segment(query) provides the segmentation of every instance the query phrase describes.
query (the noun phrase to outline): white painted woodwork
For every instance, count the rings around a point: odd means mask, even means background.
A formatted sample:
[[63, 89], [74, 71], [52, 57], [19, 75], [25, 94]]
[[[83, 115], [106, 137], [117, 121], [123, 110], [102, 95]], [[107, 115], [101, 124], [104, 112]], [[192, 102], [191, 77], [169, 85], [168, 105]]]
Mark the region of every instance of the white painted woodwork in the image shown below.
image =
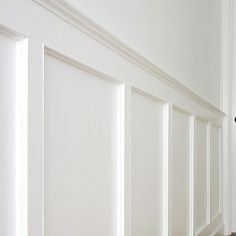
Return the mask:
[[1, 161], [0, 168], [0, 186], [1, 190], [0, 199], [0, 235], [11, 236], [16, 236], [16, 164], [16, 102], [16, 42], [8, 37], [0, 33], [0, 105], [0, 152]]
[[12, 236], [27, 235], [27, 176], [28, 172], [27, 167], [27, 101], [28, 92], [27, 94], [27, 40], [22, 39], [22, 36], [10, 31], [6, 28], [1, 28], [0, 33], [0, 115], [0, 158], [1, 162], [0, 169], [0, 187], [1, 191], [0, 198], [0, 235]]
[[190, 137], [190, 115], [181, 110], [176, 107], [173, 111], [173, 118], [172, 149], [172, 235], [175, 236], [181, 235], [185, 236], [189, 235], [191, 226], [190, 219]]
[[229, 236], [231, 232], [236, 232], [236, 190], [235, 186], [236, 172], [235, 173], [236, 165], [236, 127], [234, 119], [236, 112], [236, 96], [235, 92], [236, 86], [235, 75], [236, 49], [235, 45], [236, 33], [235, 29], [236, 15], [236, 2], [232, 0], [223, 1], [223, 22], [222, 26], [223, 32], [223, 52], [224, 52], [222, 60], [224, 77], [223, 84], [223, 108], [227, 115], [224, 120], [223, 133], [223, 142], [224, 148], [223, 155], [224, 181], [223, 186], [224, 208], [223, 206], [224, 214], [224, 221], [226, 226], [226, 230], [225, 234]]
[[120, 175], [118, 167], [121, 159], [119, 141], [120, 118], [119, 95], [119, 86], [115, 85], [110, 82], [96, 77], [75, 67], [50, 56], [45, 56], [45, 113], [44, 117], [45, 121], [45, 131], [44, 135], [45, 141], [44, 173], [45, 221], [45, 236], [83, 235], [88, 236], [98, 235], [103, 236], [118, 235], [119, 207], [119, 182]]
[[195, 233], [199, 232], [205, 228], [208, 222], [209, 208], [208, 206], [210, 193], [209, 190], [209, 163], [209, 152], [208, 148], [209, 148], [208, 126], [208, 122], [198, 117], [197, 116], [196, 121], [195, 131], [196, 129], [195, 138], [195, 190], [194, 188], [195, 194]]
[[[224, 227], [222, 208], [222, 128], [223, 112], [201, 96], [205, 91], [209, 91], [205, 86], [198, 95], [199, 81], [190, 89], [170, 75], [163, 68], [149, 60], [91, 20], [65, 1], [57, 0], [10, 0], [0, 4], [0, 112], [1, 143], [0, 188], [0, 235], [9, 236], [63, 236], [67, 235], [100, 236], [190, 236], [211, 236], [223, 233]], [[20, 129], [14, 128], [17, 119]], [[211, 97], [211, 101], [215, 100], [215, 90]], [[37, 24], [31, 19], [38, 19]], [[10, 115], [15, 111], [15, 116]], [[28, 90], [26, 80], [29, 84]]]
[[219, 127], [215, 126], [216, 125], [211, 125], [211, 173], [210, 177], [211, 183], [211, 194], [210, 192], [211, 199], [210, 203], [211, 201], [210, 209], [211, 219], [214, 219], [220, 212], [220, 163], [220, 135], [219, 131], [220, 133]]
[[145, 235], [154, 236], [163, 235], [163, 165], [163, 151], [164, 121], [163, 122], [164, 114], [164, 104], [156, 99], [133, 91], [132, 94], [132, 128], [131, 145], [132, 143], [131, 152], [131, 236], [140, 236]]
[[220, 50], [221, 28], [221, 0], [193, 0], [189, 1], [183, 0], [138, 0], [121, 0], [117, 1], [103, 0], [67, 0], [74, 8], [78, 9], [107, 30], [119, 38], [128, 45], [168, 72], [184, 84], [192, 88], [199, 94], [218, 106], [220, 103], [219, 90], [220, 92]]
[[[84, 32], [88, 35], [93, 39], [95, 39], [103, 45], [110, 49], [111, 49], [128, 60], [130, 62], [134, 64], [158, 79], [163, 81], [175, 89], [180, 90], [184, 94], [194, 100], [211, 110], [215, 113], [215, 112], [222, 116], [223, 114], [219, 109], [199, 95], [177, 79], [173, 77], [161, 68], [149, 60], [137, 51], [134, 50], [109, 32], [102, 28], [102, 27], [82, 13], [76, 8], [70, 5], [67, 1], [53, 0], [32, 0], [38, 3], [44, 7], [48, 10], [54, 12], [58, 17], [63, 19], [71, 25], [80, 30]], [[101, 60], [97, 61], [95, 56], [95, 58], [89, 58], [89, 63], [92, 63], [93, 59], [95, 59], [96, 65], [103, 64], [105, 63], [106, 67], [110, 63], [110, 68], [114, 69], [113, 67], [114, 63], [117, 59], [115, 58], [111, 61], [106, 61]], [[122, 77], [126, 77], [128, 73], [127, 69], [127, 61], [125, 65], [126, 70], [124, 71], [115, 71], [120, 73]], [[69, 47], [67, 47], [63, 50], [67, 51], [69, 49], [70, 55], [76, 52]], [[87, 55], [88, 51], [82, 47], [79, 55], [81, 55], [82, 51]], [[100, 52], [100, 47], [95, 47], [97, 48], [93, 50], [99, 50]], [[53, 40], [55, 40], [54, 35], [51, 35]], [[142, 75], [145, 77], [148, 75]], [[84, 44], [84, 39], [82, 39]], [[124, 74], [121, 72], [126, 72]]]
[[43, 102], [44, 92], [43, 94], [44, 80], [43, 81], [44, 70], [41, 69], [44, 68], [44, 64], [43, 60], [44, 56], [44, 47], [38, 39], [32, 39], [28, 41], [28, 87], [28, 157], [28, 203], [27, 201], [28, 223], [27, 227], [28, 231], [28, 235], [43, 235], [44, 228], [42, 227], [44, 219], [43, 214], [44, 210], [43, 197], [44, 183], [43, 178], [44, 174], [43, 170], [44, 160], [44, 126], [43, 122], [44, 118], [44, 109]]

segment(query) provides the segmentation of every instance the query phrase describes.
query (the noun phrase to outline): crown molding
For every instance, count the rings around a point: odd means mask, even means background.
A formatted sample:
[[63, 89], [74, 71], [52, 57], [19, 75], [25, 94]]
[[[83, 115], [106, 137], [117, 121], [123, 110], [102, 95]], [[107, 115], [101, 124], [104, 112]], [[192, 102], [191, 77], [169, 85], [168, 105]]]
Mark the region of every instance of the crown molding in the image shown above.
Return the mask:
[[160, 80], [172, 87], [191, 99], [219, 116], [223, 117], [226, 114], [220, 110], [187, 87], [175, 79], [146, 58], [128, 46], [110, 33], [90, 19], [75, 8], [63, 0], [32, 0], [42, 6], [56, 15], [62, 19], [75, 27], [88, 35], [108, 48], [111, 49], [137, 66], [141, 68], [155, 77]]

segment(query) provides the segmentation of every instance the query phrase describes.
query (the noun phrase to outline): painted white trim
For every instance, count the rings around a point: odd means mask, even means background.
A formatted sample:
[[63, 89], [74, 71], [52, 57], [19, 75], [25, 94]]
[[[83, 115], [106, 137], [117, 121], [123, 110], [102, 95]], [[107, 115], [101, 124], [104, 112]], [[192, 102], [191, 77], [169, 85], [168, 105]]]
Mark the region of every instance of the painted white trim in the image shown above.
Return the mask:
[[217, 230], [218, 233], [219, 229], [218, 231], [219, 226], [220, 228], [224, 227], [224, 224], [222, 222], [223, 218], [223, 214], [219, 214], [214, 220], [215, 221], [210, 222], [212, 223], [208, 225], [208, 226], [203, 229], [201, 229], [203, 230], [196, 235], [199, 236], [206, 236], [206, 235], [210, 236], [215, 235], [211, 233], [213, 233]]
[[233, 200], [231, 186], [232, 188], [232, 177], [234, 172], [233, 169], [231, 153], [231, 145], [232, 139], [231, 135], [232, 123], [232, 94], [233, 90], [232, 85], [232, 80], [234, 76], [234, 70], [233, 70], [235, 62], [234, 44], [235, 40], [234, 31], [235, 23], [235, 13], [234, 0], [223, 0], [222, 3], [222, 49], [223, 53], [222, 58], [223, 69], [222, 74], [222, 91], [223, 95], [222, 99], [223, 107], [224, 112], [227, 114], [223, 122], [223, 172], [223, 208], [225, 228], [225, 235], [230, 235], [232, 231], [232, 221], [233, 217], [232, 212], [232, 205]]
[[[16, 177], [15, 182], [16, 180], [16, 236], [23, 236], [28, 235], [28, 39], [28, 38], [16, 41], [16, 99], [16, 138], [16, 161], [15, 165]], [[14, 40], [18, 40], [18, 38]]]
[[[222, 173], [223, 169], [222, 164], [222, 127], [218, 125], [211, 122], [210, 123], [210, 134], [211, 132], [212, 127], [214, 127], [218, 129], [218, 139], [219, 145], [218, 150], [219, 154], [218, 158], [219, 158], [218, 162], [219, 170], [219, 189], [219, 203], [218, 201], [219, 207], [219, 212], [212, 216], [210, 216], [210, 222], [214, 221], [216, 219], [221, 215], [223, 214], [223, 207], [222, 190], [223, 189], [222, 186], [223, 177]], [[211, 163], [210, 164], [211, 166]]]
[[124, 202], [125, 198], [124, 194], [125, 178], [125, 171], [124, 167], [125, 159], [125, 109], [125, 84], [121, 84], [118, 89], [119, 91], [119, 97], [117, 103], [117, 113], [119, 118], [117, 124], [118, 141], [117, 145], [119, 152], [118, 150], [117, 161], [117, 174], [118, 172], [117, 181], [117, 204], [116, 208], [117, 216], [117, 227], [116, 231], [118, 236], [124, 236], [124, 216], [125, 208]]
[[17, 236], [23, 236], [28, 235], [28, 38], [16, 31], [4, 25], [0, 24], [0, 34], [5, 36], [9, 39], [15, 41], [15, 76], [16, 80], [15, 89], [16, 93], [15, 102], [16, 106], [15, 115], [16, 113], [15, 122], [15, 147], [11, 148], [15, 149], [15, 166], [11, 167], [16, 169], [15, 170], [15, 219], [12, 220], [15, 224], [15, 232]]
[[29, 154], [28, 163], [28, 209], [28, 235], [38, 235], [43, 236], [44, 219], [43, 215], [44, 205], [44, 187], [43, 185], [44, 181], [43, 177], [44, 173], [44, 162], [43, 164], [44, 156], [44, 110], [44, 88], [43, 90], [44, 82], [44, 57], [43, 59], [44, 51], [44, 45], [39, 41], [29, 37], [28, 66], [29, 70], [28, 71], [29, 76], [28, 87], [28, 133], [29, 137], [28, 144], [28, 156]]
[[195, 159], [196, 153], [195, 149], [196, 139], [196, 118], [193, 114], [190, 118], [190, 157], [189, 166], [190, 184], [190, 197], [189, 195], [190, 201], [189, 205], [190, 209], [190, 235], [194, 235], [195, 229], [195, 196], [194, 198], [195, 190], [195, 169], [194, 171], [195, 165]]
[[169, 177], [168, 186], [168, 236], [172, 236], [172, 218], [173, 214], [172, 207], [173, 202], [172, 191], [172, 147], [173, 143], [172, 139], [173, 133], [173, 111], [174, 107], [173, 104], [169, 103], [168, 104], [168, 124], [169, 128], [168, 133], [168, 179]]
[[169, 161], [170, 151], [169, 147], [170, 145], [170, 138], [171, 140], [170, 133], [170, 125], [169, 125], [171, 121], [170, 118], [171, 113], [170, 109], [170, 104], [168, 103], [167, 102], [164, 106], [163, 120], [164, 124], [163, 141], [164, 139], [163, 146], [163, 195], [163, 236], [168, 236], [169, 234], [169, 223], [170, 225], [169, 218], [169, 207], [170, 209], [169, 200], [170, 195], [169, 192], [170, 184], [169, 171], [170, 159]]
[[207, 127], [207, 223], [210, 224], [211, 222], [211, 124], [212, 123], [208, 122]]
[[221, 213], [223, 213], [223, 144], [222, 146], [223, 142], [223, 129], [221, 126], [219, 129], [219, 145], [220, 143], [219, 148], [219, 186], [220, 184], [219, 191], [219, 208]]
[[43, 140], [42, 147], [42, 161], [41, 159], [42, 167], [42, 207], [42, 236], [45, 236], [45, 57], [46, 49], [44, 44], [41, 46], [43, 46], [42, 51], [43, 55], [41, 55], [42, 57], [42, 79], [41, 83], [42, 87], [42, 124], [42, 142]]
[[189, 224], [188, 235], [190, 236], [194, 235], [195, 222], [194, 221], [194, 168], [194, 155], [195, 157], [194, 150], [194, 145], [195, 147], [194, 140], [195, 131], [194, 129], [195, 127], [194, 114], [184, 109], [180, 106], [177, 106], [172, 104], [171, 107], [171, 134], [170, 138], [171, 146], [170, 145], [171, 154], [170, 158], [171, 158], [170, 170], [171, 180], [169, 188], [169, 193], [171, 196], [170, 200], [171, 204], [170, 212], [171, 210], [170, 217], [171, 217], [169, 221], [170, 223], [171, 231], [169, 231], [169, 236], [173, 236], [173, 229], [172, 231], [173, 223], [172, 221], [173, 217], [173, 198], [172, 183], [173, 177], [172, 173], [173, 167], [173, 152], [172, 148], [173, 140], [173, 112], [176, 111], [188, 116], [189, 121], [189, 127], [188, 131], [189, 135], [189, 152], [188, 150], [189, 160], [188, 167], [189, 181], [188, 185], [189, 189], [188, 195], [189, 197], [188, 202], [189, 212], [188, 210], [189, 218]]
[[[127, 111], [131, 111], [130, 107], [128, 107], [130, 97], [128, 89], [125, 83], [108, 75], [96, 70], [69, 57], [44, 45], [43, 50], [44, 54], [42, 55], [45, 61], [45, 54], [77, 68], [94, 76], [100, 79], [108, 80], [111, 83], [118, 85], [119, 89], [119, 97], [117, 105], [118, 109], [118, 114], [119, 119], [117, 124], [118, 142], [118, 147], [117, 170], [118, 175], [117, 180], [117, 194], [116, 198], [117, 202], [116, 208], [117, 214], [117, 222], [116, 235], [122, 236], [126, 235], [129, 236], [129, 234], [126, 234], [126, 223], [130, 224], [129, 220], [127, 221], [125, 217], [126, 212], [125, 193], [127, 197], [131, 196], [129, 192], [128, 195], [125, 191], [126, 181], [129, 182], [131, 171], [131, 166], [129, 162], [130, 158], [129, 150], [130, 148], [130, 141], [126, 133], [127, 125], [129, 118], [127, 115]], [[44, 170], [44, 163], [43, 165], [43, 201], [43, 209], [42, 236], [46, 235], [45, 234], [45, 228], [44, 224], [45, 220], [45, 203], [44, 205], [45, 200], [44, 185], [45, 187]], [[125, 180], [127, 172], [129, 177]], [[43, 91], [45, 89], [43, 80]], [[45, 63], [43, 61], [43, 67], [45, 67]], [[132, 206], [128, 202], [129, 208]], [[43, 131], [44, 129], [44, 120], [43, 122]], [[43, 155], [43, 164], [45, 158]]]
[[213, 216], [211, 218], [211, 222], [213, 222], [222, 215], [222, 212], [219, 212], [217, 213]]
[[160, 97], [158, 97], [145, 91], [134, 86], [132, 86], [132, 91], [138, 94], [146, 97], [150, 99], [158, 102], [162, 104], [166, 104], [168, 102], [164, 100]]
[[70, 58], [72, 57], [67, 57], [67, 56], [53, 49], [46, 46], [44, 48], [44, 53], [55, 58], [73, 66], [74, 66], [94, 76], [111, 82], [115, 84], [121, 85], [124, 82], [120, 80], [112, 77], [112, 76], [105, 74], [90, 67], [84, 64], [77, 61], [77, 60]]
[[125, 86], [125, 97], [124, 106], [125, 112], [124, 116], [125, 122], [124, 120], [125, 130], [125, 150], [124, 171], [124, 200], [124, 235], [127, 236], [131, 236], [131, 127], [131, 115], [132, 111], [131, 106], [132, 101], [131, 97], [132, 89], [130, 85], [126, 83], [124, 86]]
[[163, 105], [163, 153], [162, 157], [163, 161], [163, 186], [162, 190], [163, 194], [162, 196], [163, 204], [162, 214], [163, 218], [163, 236], [168, 236], [169, 234], [169, 181], [169, 154], [170, 152], [169, 147], [169, 143], [171, 138], [169, 132], [169, 123], [171, 122], [170, 117], [170, 106], [168, 102], [159, 97], [153, 95], [145, 91], [134, 86], [130, 86], [131, 90], [131, 92], [133, 92], [140, 95], [157, 102]]
[[223, 227], [224, 229], [224, 224], [222, 224], [218, 226], [210, 235], [211, 236], [215, 236], [215, 234], [219, 232]]
[[196, 236], [197, 236], [207, 229], [207, 228], [209, 225], [210, 224], [206, 223], [204, 224], [197, 229], [195, 233]]
[[206, 211], [206, 222], [197, 229], [195, 227], [195, 234], [198, 235], [205, 231], [210, 224], [211, 223], [210, 220], [210, 121], [203, 118], [199, 116], [196, 116], [196, 120], [199, 120], [205, 123], [206, 125], [207, 150], [207, 169], [206, 171], [207, 185], [206, 189], [207, 193], [207, 201], [206, 206], [207, 204]]
[[22, 34], [4, 25], [0, 24], [0, 33], [8, 37], [9, 38], [14, 39], [12, 40], [18, 41], [22, 40], [26, 38], [27, 37]]
[[61, 18], [78, 29], [82, 31], [108, 48], [112, 49], [112, 50], [125, 58], [129, 61], [138, 66], [144, 70], [175, 89], [188, 97], [197, 103], [208, 109], [210, 111], [222, 117], [226, 114], [217, 108], [197, 94], [187, 87], [175, 79], [146, 58], [134, 50], [129, 47], [100, 26], [84, 15], [79, 11], [65, 1], [63, 0], [32, 0], [41, 5]]
[[131, 181], [130, 177], [131, 173], [131, 151], [130, 147], [131, 143], [131, 93], [132, 91], [159, 102], [164, 105], [164, 115], [166, 118], [165, 128], [164, 132], [165, 140], [163, 145], [164, 149], [163, 160], [163, 166], [164, 170], [163, 177], [163, 199], [165, 199], [163, 203], [164, 206], [163, 211], [163, 235], [168, 236], [172, 236], [172, 228], [171, 224], [172, 218], [172, 190], [171, 186], [172, 177], [171, 175], [172, 169], [172, 113], [173, 109], [177, 110], [189, 116], [190, 118], [190, 154], [189, 173], [191, 177], [189, 185], [190, 189], [189, 207], [190, 223], [190, 235], [194, 235], [195, 228], [194, 215], [194, 175], [195, 135], [195, 123], [197, 118], [207, 123], [207, 193], [208, 197], [207, 204], [207, 223], [197, 230], [196, 235], [200, 235], [211, 227], [212, 222], [216, 220], [221, 215], [220, 211], [214, 218], [210, 219], [210, 139], [211, 131], [210, 133], [211, 125], [221, 129], [221, 126], [201, 117], [202, 116], [195, 115], [181, 107], [169, 103], [160, 97], [156, 96], [128, 83], [96, 70], [86, 65], [81, 63], [76, 60], [48, 47], [44, 46], [44, 54], [52, 56], [64, 62], [74, 66], [99, 78], [104, 79], [119, 85], [122, 86], [122, 93], [123, 101], [121, 101], [124, 112], [122, 115], [124, 124], [121, 124], [124, 132], [122, 136], [126, 137], [121, 142], [123, 146], [124, 155], [123, 166], [124, 172], [122, 178], [124, 178], [119, 186], [123, 185], [124, 192], [121, 191], [121, 195], [122, 212], [119, 213], [123, 216], [119, 219], [123, 219], [124, 225], [122, 223], [122, 231], [121, 235], [131, 236]]

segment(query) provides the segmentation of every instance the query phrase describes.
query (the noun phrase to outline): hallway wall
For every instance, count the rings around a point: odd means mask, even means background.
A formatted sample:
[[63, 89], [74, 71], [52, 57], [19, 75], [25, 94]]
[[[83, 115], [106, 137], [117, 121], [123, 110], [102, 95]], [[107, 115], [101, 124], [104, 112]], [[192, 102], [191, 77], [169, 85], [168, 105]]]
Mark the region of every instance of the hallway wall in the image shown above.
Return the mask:
[[[171, 39], [165, 35], [170, 41], [165, 44], [163, 39], [157, 44], [163, 58], [164, 52], [169, 50], [166, 61], [162, 59], [163, 67], [151, 62], [151, 54], [144, 57], [140, 54], [141, 48], [136, 51], [126, 45], [126, 40], [111, 34], [99, 25], [83, 14], [67, 1], [57, 0], [8, 0], [0, 4], [0, 49], [10, 55], [8, 62], [2, 54], [2, 61], [7, 62], [7, 75], [1, 77], [0, 86], [9, 83], [13, 72], [15, 80], [10, 90], [18, 96], [5, 97], [10, 101], [6, 104], [1, 100], [1, 111], [5, 116], [0, 116], [0, 123], [8, 128], [1, 133], [0, 139], [4, 140], [11, 134], [14, 155], [4, 152], [5, 145], [0, 147], [1, 159], [10, 169], [6, 175], [16, 192], [11, 202], [1, 201], [0, 206], [8, 215], [16, 215], [12, 222], [17, 228], [14, 232], [8, 231], [6, 236], [63, 236], [67, 235], [100, 236], [141, 236], [146, 235], [161, 236], [212, 236], [221, 234], [224, 229], [222, 197], [222, 133], [224, 113], [215, 104], [215, 95], [219, 99], [217, 89], [219, 79], [212, 82], [208, 74], [204, 87], [203, 80], [194, 77], [197, 69], [189, 64], [187, 55], [201, 51], [201, 47], [196, 49], [195, 32], [191, 47], [187, 38], [183, 46], [177, 31], [172, 36], [172, 24], [168, 28], [171, 38], [177, 38], [173, 46], [176, 50], [181, 44], [180, 65], [177, 58], [172, 58]], [[192, 15], [176, 13], [176, 5], [169, 4], [176, 14], [176, 27], [188, 38], [190, 29], [181, 28], [187, 21], [197, 29], [202, 28], [192, 19]], [[202, 57], [207, 65], [216, 69], [215, 64], [218, 59], [207, 53]], [[16, 104], [13, 122], [4, 122], [11, 104]], [[184, 67], [193, 72], [190, 89], [183, 83], [188, 77]], [[210, 34], [204, 45], [217, 54], [208, 44], [213, 40], [212, 47], [216, 47], [216, 43]], [[203, 64], [197, 58], [196, 63], [200, 74], [204, 74]], [[140, 44], [151, 52], [149, 43], [131, 42], [133, 46]], [[6, 196], [10, 195], [3, 180], [0, 186]], [[192, 13], [199, 10], [197, 1], [191, 4]], [[167, 66], [176, 73], [174, 77], [167, 73]], [[10, 222], [0, 214], [0, 219], [6, 225]], [[11, 133], [12, 123], [17, 124], [16, 132]], [[146, 31], [148, 40], [153, 40], [150, 34]], [[176, 62], [180, 69], [175, 71]], [[145, 27], [150, 25], [144, 19]], [[206, 74], [212, 71], [208, 67]], [[207, 95], [212, 104], [206, 100]], [[167, 13], [163, 12], [163, 20]], [[154, 49], [152, 55], [157, 55]], [[11, 208], [16, 204], [16, 210]], [[189, 12], [182, 6], [183, 11]]]
[[16, 162], [16, 154], [15, 150], [16, 144], [15, 138], [16, 134], [16, 86], [15, 88], [16, 81], [15, 72], [16, 70], [15, 65], [16, 57], [15, 59], [16, 46], [16, 42], [1, 34], [0, 37], [0, 58], [1, 62], [0, 69], [0, 101], [0, 109], [1, 117], [0, 128], [1, 132], [0, 137], [1, 146], [0, 151], [1, 160], [0, 175], [0, 181], [1, 191], [0, 200], [1, 204], [0, 219], [0, 234], [5, 235], [14, 235], [16, 230], [15, 212], [16, 210], [15, 198], [16, 192], [16, 185], [15, 181], [16, 177], [15, 168], [11, 166]]
[[228, 39], [228, 44], [226, 48], [228, 51], [228, 61], [225, 61], [228, 70], [225, 79], [225, 83], [227, 87], [228, 85], [228, 90], [225, 96], [228, 101], [228, 114], [227, 118], [228, 132], [229, 142], [228, 140], [229, 156], [229, 175], [230, 197], [230, 207], [229, 205], [230, 211], [230, 224], [232, 232], [236, 232], [236, 186], [235, 182], [236, 176], [236, 170], [235, 172], [236, 166], [236, 124], [234, 119], [236, 116], [236, 97], [235, 93], [236, 89], [236, 69], [235, 65], [236, 61], [236, 47], [235, 43], [236, 37], [236, 5], [235, 1], [229, 1], [230, 10], [229, 8], [228, 12], [229, 18], [229, 29], [227, 33]]
[[221, 46], [221, 0], [128, 0], [68, 0], [68, 2], [90, 18], [120, 39], [132, 48], [146, 57], [165, 71], [216, 106], [220, 108], [220, 90], [221, 68], [220, 62]]

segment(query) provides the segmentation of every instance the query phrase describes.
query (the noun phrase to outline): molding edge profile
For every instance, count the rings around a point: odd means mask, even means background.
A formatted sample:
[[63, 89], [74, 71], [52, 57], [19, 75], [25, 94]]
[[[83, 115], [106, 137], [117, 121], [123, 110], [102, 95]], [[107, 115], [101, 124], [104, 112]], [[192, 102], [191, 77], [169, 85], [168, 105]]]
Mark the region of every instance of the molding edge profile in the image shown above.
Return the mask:
[[21, 40], [26, 38], [26, 36], [25, 36], [22, 34], [21, 34], [14, 30], [9, 28], [4, 25], [0, 24], [0, 33], [4, 35], [17, 41]]
[[225, 116], [225, 113], [200, 96], [184, 85], [175, 79], [146, 58], [125, 44], [115, 37], [110, 33], [90, 19], [84, 15], [74, 7], [69, 4], [64, 0], [32, 0], [42, 6], [73, 26], [85, 33], [102, 44], [106, 47], [112, 50], [126, 59], [132, 63], [138, 66], [147, 72], [168, 85], [180, 92], [207, 109], [221, 117]]
[[90, 67], [75, 60], [60, 53], [60, 52], [53, 50], [53, 49], [46, 46], [44, 46], [44, 53], [60, 60], [71, 65], [81, 69], [86, 72], [87, 72], [99, 78], [106, 80], [111, 81], [115, 84], [116, 84], [120, 85], [121, 83], [117, 81], [117, 80], [110, 76], [96, 70]]

